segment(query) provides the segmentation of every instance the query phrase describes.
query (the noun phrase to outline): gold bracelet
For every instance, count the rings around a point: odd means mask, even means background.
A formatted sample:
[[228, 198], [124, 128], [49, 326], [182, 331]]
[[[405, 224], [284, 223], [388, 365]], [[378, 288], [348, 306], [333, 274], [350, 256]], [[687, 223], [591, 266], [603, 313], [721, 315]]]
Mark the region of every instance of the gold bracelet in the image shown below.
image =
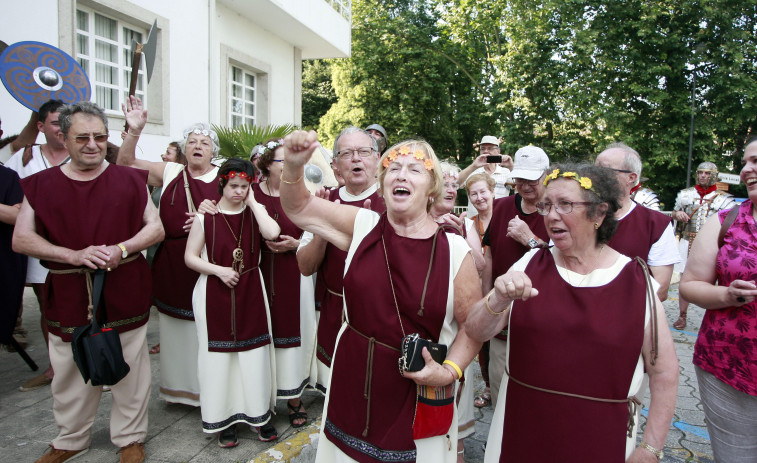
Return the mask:
[[489, 304], [489, 298], [493, 291], [490, 291], [487, 295], [484, 300], [487, 311], [491, 314], [495, 316], [497, 316], [501, 315], [506, 311], [507, 307], [501, 311], [499, 312], [494, 312], [491, 308]]
[[280, 176], [280, 181], [283, 183], [292, 185], [295, 184], [299, 183], [304, 177], [304, 172], [303, 175], [301, 177], [294, 181], [288, 181], [284, 180], [283, 175], [283, 169]]
[[443, 365], [446, 364], [451, 366], [455, 371], [458, 375], [458, 379], [461, 379], [463, 375], [461, 368], [454, 362], [448, 359], [447, 359], [443, 361]]
[[639, 445], [639, 447], [644, 449], [648, 451], [657, 457], [658, 461], [659, 461], [663, 458], [664, 454], [662, 450], [659, 450], [653, 447], [644, 441], [642, 440]]

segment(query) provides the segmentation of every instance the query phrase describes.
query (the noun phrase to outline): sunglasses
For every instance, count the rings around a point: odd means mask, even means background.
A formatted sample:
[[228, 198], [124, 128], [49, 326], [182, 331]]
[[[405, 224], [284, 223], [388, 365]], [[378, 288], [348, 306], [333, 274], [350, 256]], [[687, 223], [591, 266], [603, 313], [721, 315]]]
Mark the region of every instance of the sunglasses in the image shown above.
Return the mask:
[[100, 143], [107, 142], [109, 135], [107, 134], [84, 134], [73, 137], [77, 144], [84, 145], [89, 144], [90, 139], [94, 139], [95, 143]]

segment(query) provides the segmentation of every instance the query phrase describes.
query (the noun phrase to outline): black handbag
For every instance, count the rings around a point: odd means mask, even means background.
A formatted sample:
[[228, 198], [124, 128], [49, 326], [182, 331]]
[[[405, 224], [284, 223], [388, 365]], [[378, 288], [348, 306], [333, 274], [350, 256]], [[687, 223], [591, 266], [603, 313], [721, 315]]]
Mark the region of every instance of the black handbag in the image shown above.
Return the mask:
[[445, 360], [447, 352], [447, 346], [443, 344], [437, 343], [421, 338], [417, 332], [403, 337], [401, 348], [400, 366], [403, 370], [411, 372], [420, 371], [425, 365], [425, 361], [422, 355], [422, 350], [425, 346], [435, 361], [440, 364]]
[[92, 386], [115, 385], [129, 373], [130, 368], [124, 359], [118, 331], [112, 328], [102, 328], [97, 319], [97, 310], [102, 294], [105, 277], [105, 270], [100, 269], [94, 272], [94, 278], [92, 294], [93, 311], [91, 325], [77, 327], [74, 331], [72, 343], [73, 358], [85, 382], [90, 381]]

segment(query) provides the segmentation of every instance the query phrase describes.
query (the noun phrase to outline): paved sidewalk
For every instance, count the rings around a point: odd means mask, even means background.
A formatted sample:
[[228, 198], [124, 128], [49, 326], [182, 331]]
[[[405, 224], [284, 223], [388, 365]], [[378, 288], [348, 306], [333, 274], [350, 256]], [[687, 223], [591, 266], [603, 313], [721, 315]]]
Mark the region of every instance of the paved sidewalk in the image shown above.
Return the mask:
[[[309, 390], [302, 397], [313, 425], [296, 431], [289, 426], [285, 402], [279, 401], [273, 423], [279, 432], [280, 440], [274, 445], [261, 443], [248, 428], [240, 427], [240, 445], [232, 450], [217, 447], [215, 434], [204, 434], [201, 429], [199, 409], [180, 405], [169, 405], [158, 399], [159, 355], [150, 355], [153, 385], [149, 409], [149, 427], [146, 449], [148, 463], [209, 462], [273, 462], [278, 461], [309, 462], [313, 460], [323, 403], [322, 395]], [[46, 451], [48, 444], [59, 432], [52, 413], [52, 399], [49, 386], [30, 392], [18, 392], [20, 385], [46, 368], [47, 362], [38, 321], [39, 314], [33, 293], [28, 289], [25, 295], [24, 326], [29, 332], [27, 353], [41, 366], [39, 372], [32, 372], [17, 353], [0, 351], [0, 460], [11, 462], [33, 462]], [[713, 462], [711, 451], [692, 363], [693, 348], [703, 311], [693, 306], [689, 310], [689, 325], [686, 331], [672, 330], [681, 369], [676, 415], [667, 438], [664, 462]], [[119, 462], [117, 450], [110, 442], [108, 423], [111, 399], [109, 393], [104, 393], [93, 429], [92, 443], [89, 452], [75, 461], [84, 463]], [[465, 441], [465, 457], [467, 462], [483, 462], [483, 449], [493, 411], [490, 406], [476, 411], [476, 433]], [[674, 284], [665, 306], [670, 325], [678, 316], [678, 287]], [[158, 313], [153, 309], [148, 327], [148, 346], [158, 343]], [[474, 378], [479, 391], [484, 388], [478, 369]]]

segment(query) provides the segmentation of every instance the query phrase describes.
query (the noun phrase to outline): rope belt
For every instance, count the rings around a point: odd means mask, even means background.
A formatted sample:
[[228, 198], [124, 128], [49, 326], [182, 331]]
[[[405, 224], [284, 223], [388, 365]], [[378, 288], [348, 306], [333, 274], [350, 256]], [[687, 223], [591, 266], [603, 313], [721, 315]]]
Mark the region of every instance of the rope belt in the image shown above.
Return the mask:
[[338, 293], [334, 291], [327, 287], [326, 289], [328, 293], [332, 294], [333, 295], [341, 298], [343, 295], [342, 293]]
[[627, 429], [627, 436], [632, 437], [635, 424], [635, 415], [641, 402], [636, 396], [632, 396], [625, 399], [614, 399], [598, 398], [584, 395], [552, 390], [531, 385], [518, 380], [510, 374], [508, 366], [506, 365], [505, 370], [508, 377], [517, 384], [530, 389], [547, 393], [575, 398], [598, 402], [609, 403], [627, 403], [628, 414]]
[[[72, 274], [84, 274], [88, 296], [88, 313], [87, 320], [91, 322], [92, 318], [93, 305], [92, 296], [92, 275], [96, 270], [88, 267], [76, 267], [78, 268], [66, 269], [49, 269], [49, 273], [57, 275]], [[136, 260], [141, 254], [141, 253], [137, 253], [121, 260], [119, 266]], [[112, 324], [107, 324], [109, 327], [118, 326], [131, 322], [131, 319], [113, 322]], [[47, 321], [47, 324], [56, 328], [60, 327], [60, 322], [55, 322]], [[61, 328], [63, 332], [68, 332], [73, 333], [74, 327]], [[145, 314], [141, 316], [135, 317], [133, 319], [139, 319], [144, 318]]]
[[346, 325], [354, 332], [369, 341], [366, 374], [364, 388], [364, 397], [367, 401], [366, 424], [361, 436], [366, 437], [369, 429], [371, 402], [372, 380], [373, 358], [374, 349], [376, 344], [397, 352], [400, 353], [400, 349], [381, 342], [358, 331], [351, 324]]

